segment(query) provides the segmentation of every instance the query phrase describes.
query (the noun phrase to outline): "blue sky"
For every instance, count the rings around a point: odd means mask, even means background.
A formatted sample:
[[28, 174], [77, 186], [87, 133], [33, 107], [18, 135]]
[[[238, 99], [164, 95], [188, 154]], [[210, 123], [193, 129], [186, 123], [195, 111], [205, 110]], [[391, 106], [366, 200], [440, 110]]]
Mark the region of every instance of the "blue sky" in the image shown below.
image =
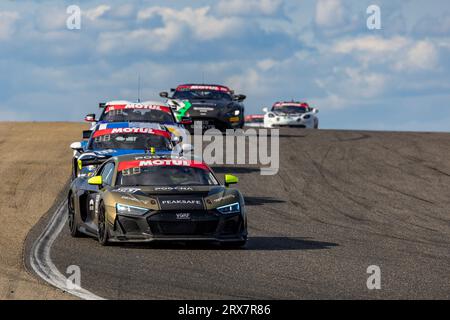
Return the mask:
[[[318, 108], [322, 128], [391, 130], [450, 131], [450, 0], [316, 0], [306, 0], [132, 1], [3, 1], [0, 5], [0, 120], [80, 121], [86, 113], [97, 111], [97, 102], [115, 99], [136, 100], [138, 73], [142, 80], [141, 98], [159, 100], [158, 93], [185, 82], [213, 82], [227, 85], [247, 96], [246, 113], [257, 113], [277, 100], [294, 99], [305, 100]], [[381, 8], [382, 30], [368, 30], [366, 8], [374, 3]], [[66, 29], [67, 7], [76, 4], [82, 9], [81, 30]]]

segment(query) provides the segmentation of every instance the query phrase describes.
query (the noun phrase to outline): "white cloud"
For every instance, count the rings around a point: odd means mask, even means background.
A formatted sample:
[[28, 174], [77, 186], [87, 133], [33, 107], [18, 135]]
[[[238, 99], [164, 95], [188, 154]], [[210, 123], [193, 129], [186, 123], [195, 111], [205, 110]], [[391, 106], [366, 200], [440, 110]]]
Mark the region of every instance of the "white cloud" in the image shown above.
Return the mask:
[[126, 4], [120, 5], [111, 9], [110, 14], [111, 16], [119, 18], [131, 18], [135, 12], [135, 8], [134, 4], [131, 4], [130, 3]]
[[428, 70], [434, 69], [438, 65], [439, 55], [437, 46], [442, 46], [441, 43], [435, 44], [428, 40], [421, 40], [417, 41], [413, 39], [404, 37], [397, 36], [392, 38], [384, 38], [373, 36], [367, 36], [358, 38], [342, 40], [335, 43], [332, 48], [332, 52], [343, 54], [352, 54], [366, 65], [376, 63], [381, 64], [386, 63], [393, 69], [399, 71], [407, 70], [411, 71]]
[[101, 5], [94, 8], [84, 11], [83, 12], [86, 17], [91, 20], [96, 20], [102, 16], [112, 8], [108, 5]]
[[98, 36], [98, 51], [103, 54], [111, 52], [125, 54], [131, 52], [143, 51], [150, 52], [163, 52], [170, 49], [178, 41], [186, 41], [190, 38], [194, 41], [204, 41], [213, 40], [236, 35], [243, 26], [243, 21], [235, 17], [225, 17], [221, 18], [211, 15], [209, 7], [194, 8], [188, 7], [178, 10], [166, 7], [154, 6], [142, 10], [137, 13], [137, 18], [138, 22], [144, 23], [155, 18], [159, 18], [163, 21], [161, 26], [150, 28], [142, 27], [132, 30], [122, 30], [103, 32]]
[[336, 26], [341, 25], [344, 19], [344, 9], [341, 0], [318, 0], [316, 6], [315, 21], [318, 26], [327, 28]]
[[217, 9], [220, 14], [227, 15], [271, 15], [277, 12], [283, 2], [280, 0], [222, 0], [217, 4]]
[[264, 71], [266, 71], [274, 67], [278, 62], [276, 60], [272, 59], [266, 59], [259, 61], [257, 64], [260, 69]]
[[35, 19], [34, 31], [41, 32], [45, 32], [66, 29], [66, 20], [68, 16], [65, 10], [61, 10], [56, 8], [41, 7], [34, 13]]
[[337, 53], [342, 53], [347, 54], [352, 52], [357, 51], [368, 53], [383, 53], [381, 54], [398, 51], [406, 46], [411, 42], [407, 39], [399, 36], [388, 39], [376, 36], [363, 36], [365, 37], [354, 38], [342, 40], [335, 43], [333, 47], [333, 51]]
[[437, 66], [439, 57], [438, 52], [435, 45], [429, 41], [423, 40], [425, 41], [420, 41], [413, 45], [407, 52], [406, 56], [400, 61], [396, 64], [396, 68], [400, 70], [432, 70]]
[[243, 26], [243, 22], [241, 19], [234, 17], [225, 17], [221, 18], [210, 15], [210, 6], [196, 8], [186, 7], [180, 10], [164, 7], [153, 7], [142, 10], [138, 14], [138, 20], [146, 20], [157, 16], [161, 17], [167, 29], [179, 29], [175, 33], [182, 34], [181, 30], [187, 29], [190, 34], [197, 40], [208, 40], [217, 39], [228, 35], [232, 35], [240, 31]]
[[342, 109], [351, 105], [349, 101], [345, 98], [336, 94], [330, 93], [323, 97], [314, 97], [309, 100], [309, 102], [310, 106], [315, 107], [316, 107], [323, 110], [338, 109]]
[[382, 96], [389, 80], [388, 76], [361, 68], [349, 67], [340, 68], [336, 66], [327, 77], [321, 78], [316, 78], [314, 81], [318, 87], [322, 89], [326, 93], [321, 97], [317, 97], [313, 99], [317, 105], [332, 109], [337, 109], [351, 106], [351, 104], [357, 104], [366, 99], [371, 99]]
[[157, 28], [152, 30], [148, 29], [140, 29], [129, 31], [105, 32], [99, 35], [99, 41], [97, 49], [101, 54], [106, 54], [113, 52], [116, 54], [126, 54], [132, 52], [142, 51], [143, 50], [147, 52], [162, 52], [167, 50], [175, 41], [181, 35], [181, 31], [172, 24], [170, 24], [162, 28]]
[[234, 88], [243, 92], [250, 92], [253, 94], [262, 94], [267, 92], [267, 83], [266, 79], [255, 70], [249, 69], [241, 74], [234, 75], [227, 78], [226, 82], [230, 87]]
[[15, 24], [16, 22], [19, 18], [19, 14], [16, 12], [4, 11], [0, 11], [0, 40], [5, 40], [10, 39], [13, 34], [15, 31]]
[[343, 71], [347, 77], [346, 80], [344, 77], [344, 88], [348, 89], [347, 96], [353, 96], [365, 98], [372, 98], [380, 95], [383, 93], [387, 80], [386, 76], [378, 73], [370, 72], [361, 69], [353, 68], [347, 68]]

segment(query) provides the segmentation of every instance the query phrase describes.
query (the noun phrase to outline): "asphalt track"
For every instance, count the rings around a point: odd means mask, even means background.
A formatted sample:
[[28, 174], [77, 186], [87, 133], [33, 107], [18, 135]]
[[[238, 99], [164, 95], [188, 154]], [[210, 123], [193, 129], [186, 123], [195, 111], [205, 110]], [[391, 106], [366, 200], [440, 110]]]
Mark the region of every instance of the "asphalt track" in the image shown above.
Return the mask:
[[[81, 267], [81, 284], [84, 289], [106, 299], [339, 299], [450, 299], [450, 135], [443, 133], [408, 133], [302, 130], [287, 129], [280, 132], [280, 170], [276, 176], [261, 176], [257, 168], [244, 166], [215, 168], [218, 174], [235, 173], [240, 177], [238, 188], [245, 194], [249, 225], [249, 241], [247, 247], [241, 250], [224, 249], [211, 245], [159, 244], [102, 247], [92, 238], [72, 239], [66, 226], [54, 241], [49, 253], [52, 262], [62, 274], [70, 264]], [[367, 267], [374, 264], [381, 268], [381, 290], [368, 290], [366, 284], [368, 276]], [[25, 250], [26, 257], [33, 255], [33, 245], [50, 217], [35, 226], [28, 238]]]

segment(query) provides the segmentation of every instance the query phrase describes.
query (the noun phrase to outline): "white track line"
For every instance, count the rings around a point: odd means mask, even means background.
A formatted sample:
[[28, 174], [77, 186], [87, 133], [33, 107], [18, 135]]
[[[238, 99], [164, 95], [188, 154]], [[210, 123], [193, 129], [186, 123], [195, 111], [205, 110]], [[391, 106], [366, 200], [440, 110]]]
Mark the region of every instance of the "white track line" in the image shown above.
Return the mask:
[[68, 280], [57, 268], [52, 261], [50, 255], [51, 247], [54, 242], [63, 228], [67, 220], [67, 200], [61, 203], [45, 228], [41, 234], [34, 243], [31, 250], [30, 263], [36, 274], [48, 283], [64, 291], [83, 299], [90, 300], [102, 300], [104, 299], [82, 288], [77, 288], [73, 289], [68, 287]]

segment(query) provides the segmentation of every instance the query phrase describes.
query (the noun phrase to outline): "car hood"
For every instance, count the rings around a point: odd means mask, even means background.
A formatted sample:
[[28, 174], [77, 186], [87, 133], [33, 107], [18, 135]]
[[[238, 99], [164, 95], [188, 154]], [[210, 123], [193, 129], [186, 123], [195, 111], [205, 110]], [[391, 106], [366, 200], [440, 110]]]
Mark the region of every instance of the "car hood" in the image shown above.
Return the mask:
[[288, 113], [277, 111], [272, 111], [270, 112], [278, 116], [289, 117], [287, 116], [292, 117], [298, 117], [306, 114], [308, 113]]
[[190, 100], [190, 102], [192, 105], [193, 106], [202, 106], [215, 108], [220, 107], [220, 108], [224, 107], [228, 105], [233, 105], [233, 101], [221, 100], [213, 100], [207, 99], [203, 100], [201, 99], [198, 99], [194, 100]]
[[190, 104], [191, 104], [190, 108], [186, 112], [186, 116], [190, 117], [203, 116], [215, 116], [219, 117], [237, 108], [239, 108], [239, 104], [235, 102], [231, 101], [217, 100], [189, 100]]
[[141, 187], [138, 186], [134, 187], [116, 187], [109, 192], [109, 197], [112, 205], [119, 203], [132, 206], [137, 206], [154, 210], [210, 210], [228, 204], [236, 202], [241, 202], [241, 197], [239, 192], [235, 189], [226, 188], [223, 186], [199, 186], [155, 187], [143, 186]]

